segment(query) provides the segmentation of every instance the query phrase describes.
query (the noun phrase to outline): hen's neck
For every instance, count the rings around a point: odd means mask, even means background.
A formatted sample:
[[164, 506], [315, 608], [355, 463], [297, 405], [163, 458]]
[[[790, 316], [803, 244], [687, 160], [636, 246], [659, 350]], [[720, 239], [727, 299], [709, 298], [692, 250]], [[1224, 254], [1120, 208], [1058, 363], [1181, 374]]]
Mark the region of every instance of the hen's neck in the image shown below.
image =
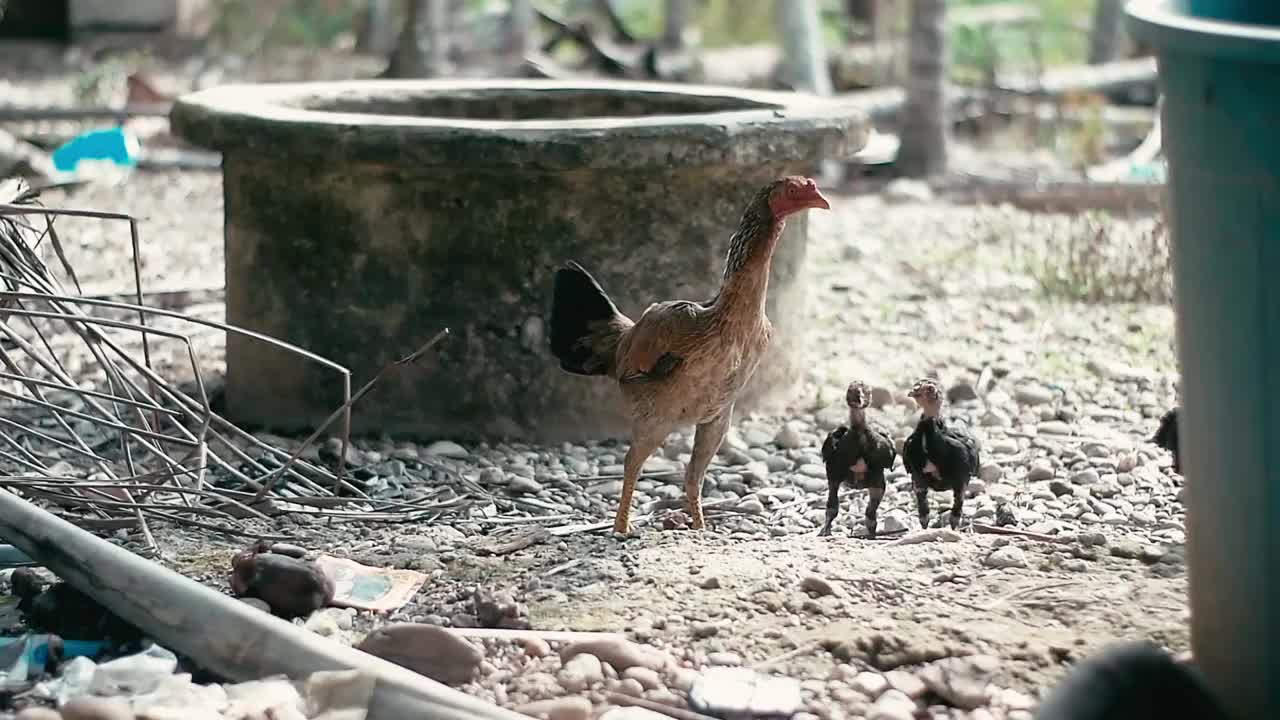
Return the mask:
[[780, 236], [785, 226], [785, 220], [774, 218], [766, 203], [754, 203], [745, 213], [736, 232], [731, 239], [721, 288], [712, 304], [719, 310], [737, 312], [751, 312], [763, 317], [773, 254]]
[[865, 409], [861, 408], [851, 408], [849, 410], [849, 427], [855, 429], [865, 426]]

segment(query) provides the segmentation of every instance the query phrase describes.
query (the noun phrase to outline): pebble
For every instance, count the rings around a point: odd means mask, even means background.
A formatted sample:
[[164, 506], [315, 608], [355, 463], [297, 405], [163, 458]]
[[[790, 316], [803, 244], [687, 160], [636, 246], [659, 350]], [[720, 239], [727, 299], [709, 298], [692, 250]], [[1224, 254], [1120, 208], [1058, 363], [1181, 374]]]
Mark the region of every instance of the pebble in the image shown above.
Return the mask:
[[601, 660], [592, 654], [582, 653], [575, 656], [563, 665], [557, 676], [562, 688], [571, 693], [579, 693], [604, 680], [604, 672]]
[[508, 489], [513, 492], [520, 493], [528, 493], [533, 494], [543, 491], [543, 485], [534, 479], [516, 475], [512, 477], [508, 484]]
[[546, 720], [588, 720], [592, 713], [592, 705], [590, 700], [581, 696], [567, 696], [563, 697], [539, 700], [516, 707], [514, 711], [531, 717], [542, 718]]
[[741, 656], [734, 652], [722, 651], [720, 652], [713, 652], [708, 654], [707, 659], [708, 663], [713, 666], [741, 666], [743, 661]]
[[1043, 460], [1034, 461], [1027, 473], [1026, 479], [1033, 482], [1040, 481], [1049, 480], [1055, 476], [1055, 470], [1050, 462]]
[[803, 706], [800, 682], [792, 678], [761, 674], [747, 668], [715, 667], [708, 669], [697, 678], [689, 692], [689, 704], [695, 711], [719, 717], [744, 714], [759, 716], [791, 716]]
[[793, 450], [805, 447], [806, 443], [804, 438], [798, 429], [791, 423], [786, 423], [778, 432], [774, 439], [774, 443], [785, 449]]
[[987, 704], [989, 698], [988, 681], [990, 673], [998, 663], [998, 659], [988, 656], [973, 656], [944, 658], [924, 666], [918, 674], [928, 689], [951, 705], [966, 710], [971, 710]]
[[1015, 400], [1019, 403], [1025, 405], [1041, 405], [1049, 403], [1054, 399], [1054, 393], [1049, 389], [1045, 387], [1037, 385], [1022, 385], [1015, 389]]
[[443, 684], [455, 685], [467, 682], [477, 673], [484, 658], [483, 652], [469, 641], [444, 628], [433, 625], [413, 623], [394, 623], [377, 628], [355, 647], [358, 649], [414, 671]]
[[40, 706], [30, 706], [17, 713], [15, 720], [62, 720], [62, 715], [54, 709]]
[[995, 549], [983, 559], [983, 564], [988, 567], [998, 569], [1021, 568], [1028, 566], [1025, 554], [1021, 549], [1013, 545], [1007, 545]]
[[650, 668], [639, 666], [633, 666], [625, 670], [622, 674], [623, 677], [634, 680], [646, 691], [660, 689], [664, 687], [660, 676], [657, 671]]
[[566, 664], [580, 654], [589, 654], [608, 664], [619, 672], [635, 667], [643, 667], [655, 671], [659, 671], [674, 663], [670, 656], [661, 650], [622, 639], [606, 638], [583, 640], [567, 644], [560, 652], [561, 664]]
[[886, 678], [878, 673], [868, 672], [863, 671], [859, 673], [850, 683], [852, 687], [868, 697], [872, 699], [876, 699], [888, 688], [889, 684]]
[[62, 720], [132, 720], [134, 715], [127, 700], [117, 697], [97, 697], [86, 695], [82, 695], [69, 700], [58, 710]]
[[455, 442], [446, 440], [439, 440], [429, 444], [422, 452], [429, 456], [443, 457], [459, 459], [463, 459], [469, 457], [470, 453], [460, 445]]
[[802, 579], [799, 586], [802, 591], [814, 596], [821, 597], [835, 595], [837, 590], [826, 579], [816, 575], [809, 575]]
[[900, 670], [893, 670], [886, 673], [884, 677], [891, 688], [914, 700], [923, 696], [926, 691], [926, 685], [915, 674]]
[[916, 716], [916, 703], [900, 691], [890, 689], [882, 694], [871, 707], [866, 716], [867, 720], [913, 720]]

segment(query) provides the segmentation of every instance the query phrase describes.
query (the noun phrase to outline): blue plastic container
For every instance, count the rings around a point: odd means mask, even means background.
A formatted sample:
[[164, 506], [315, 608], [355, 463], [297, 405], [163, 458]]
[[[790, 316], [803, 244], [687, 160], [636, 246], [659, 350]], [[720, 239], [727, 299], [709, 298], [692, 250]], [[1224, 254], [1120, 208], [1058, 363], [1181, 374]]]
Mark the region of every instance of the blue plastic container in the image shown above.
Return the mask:
[[93, 130], [80, 134], [56, 149], [52, 154], [52, 160], [57, 170], [63, 172], [75, 172], [82, 160], [107, 160], [124, 167], [132, 167], [136, 165], [140, 146], [136, 137], [122, 127]]
[[1280, 479], [1280, 16], [1280, 2], [1232, 0], [1133, 0], [1127, 9], [1133, 34], [1156, 50], [1163, 96], [1162, 138], [1168, 162], [1168, 216], [1172, 241], [1182, 401], [1179, 433], [1188, 492], [1187, 547], [1194, 658], [1236, 718], [1280, 718]]

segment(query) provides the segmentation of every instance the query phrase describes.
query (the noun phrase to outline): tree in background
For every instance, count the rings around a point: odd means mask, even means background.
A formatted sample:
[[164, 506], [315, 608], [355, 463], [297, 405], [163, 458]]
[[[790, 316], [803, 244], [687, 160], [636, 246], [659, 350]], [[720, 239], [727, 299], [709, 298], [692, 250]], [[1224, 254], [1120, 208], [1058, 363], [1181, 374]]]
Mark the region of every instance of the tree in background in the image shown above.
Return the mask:
[[397, 46], [383, 75], [392, 78], [423, 78], [436, 77], [447, 73], [449, 66], [446, 37], [448, 5], [447, 0], [406, 0], [407, 4], [404, 24]]
[[831, 95], [832, 87], [826, 60], [819, 3], [815, 0], [774, 0], [775, 18], [782, 45], [782, 61], [779, 70], [780, 80], [791, 88], [822, 95]]
[[506, 35], [504, 43], [504, 53], [506, 57], [506, 67], [513, 70], [521, 65], [525, 60], [537, 51], [536, 18], [534, 7], [531, 0], [510, 0], [510, 8], [506, 23]]
[[901, 143], [896, 162], [900, 173], [909, 176], [921, 177], [944, 172], [947, 168], [948, 154], [946, 85], [949, 61], [945, 0], [912, 0], [910, 7], [908, 68], [906, 83], [906, 101], [902, 111], [900, 138]]
[[1094, 11], [1089, 41], [1088, 64], [1100, 64], [1112, 61], [1117, 57], [1120, 43], [1123, 0], [1095, 0]]
[[664, 0], [663, 18], [662, 47], [669, 50], [682, 51], [687, 48], [687, 32], [690, 21], [690, 0]]

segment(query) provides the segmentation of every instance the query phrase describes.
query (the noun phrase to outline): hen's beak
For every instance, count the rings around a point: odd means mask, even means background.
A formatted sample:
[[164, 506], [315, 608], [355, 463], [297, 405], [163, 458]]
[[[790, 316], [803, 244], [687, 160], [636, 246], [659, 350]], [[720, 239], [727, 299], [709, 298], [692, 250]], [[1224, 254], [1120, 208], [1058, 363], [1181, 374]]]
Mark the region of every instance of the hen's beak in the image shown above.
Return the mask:
[[808, 208], [829, 210], [830, 206], [829, 202], [821, 192], [814, 181], [811, 178], [808, 182], [807, 187], [809, 194], [803, 202], [803, 207]]

